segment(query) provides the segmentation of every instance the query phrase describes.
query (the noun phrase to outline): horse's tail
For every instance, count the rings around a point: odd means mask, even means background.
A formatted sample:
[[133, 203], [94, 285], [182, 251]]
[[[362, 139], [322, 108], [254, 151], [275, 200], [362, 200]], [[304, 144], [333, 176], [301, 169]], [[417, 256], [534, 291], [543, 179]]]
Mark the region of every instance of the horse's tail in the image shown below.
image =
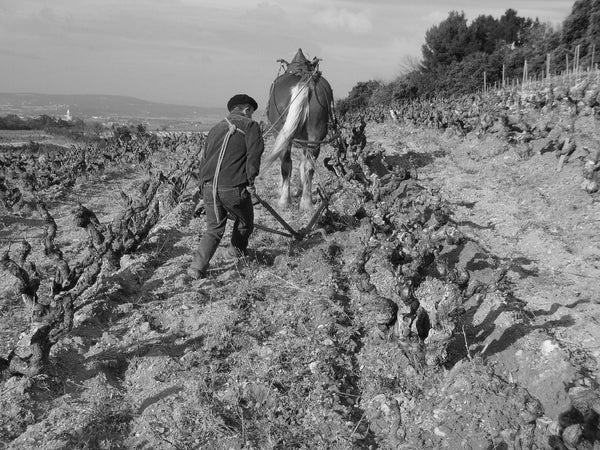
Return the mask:
[[299, 83], [291, 89], [291, 101], [285, 122], [275, 141], [273, 149], [267, 156], [265, 163], [265, 168], [269, 167], [276, 159], [281, 157], [290, 144], [296, 132], [307, 120], [309, 111], [309, 101], [310, 87], [305, 83]]

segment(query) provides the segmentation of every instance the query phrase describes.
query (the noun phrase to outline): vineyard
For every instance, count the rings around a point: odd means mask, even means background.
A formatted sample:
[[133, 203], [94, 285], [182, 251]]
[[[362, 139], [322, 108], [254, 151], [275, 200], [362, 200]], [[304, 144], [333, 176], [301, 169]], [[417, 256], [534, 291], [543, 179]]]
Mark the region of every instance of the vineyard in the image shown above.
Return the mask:
[[[315, 179], [330, 201], [317, 226], [325, 231], [298, 241], [256, 230], [248, 257], [232, 261], [225, 247], [219, 248], [207, 279], [195, 281], [185, 273], [205, 225], [194, 176], [203, 134], [155, 137], [39, 153], [17, 148], [0, 156], [1, 245], [0, 310], [0, 448], [21, 449], [361, 448], [594, 449], [600, 446], [598, 378], [599, 338], [597, 304], [600, 294], [599, 202], [598, 84], [587, 78], [571, 88], [549, 87], [535, 92], [513, 91], [398, 105], [392, 110], [375, 108], [342, 118], [341, 139], [324, 148]], [[256, 190], [271, 203], [277, 197], [278, 168], [260, 175]], [[312, 216], [301, 212], [296, 205], [280, 214], [299, 230]], [[276, 229], [279, 225], [261, 206], [256, 207], [257, 223]]]

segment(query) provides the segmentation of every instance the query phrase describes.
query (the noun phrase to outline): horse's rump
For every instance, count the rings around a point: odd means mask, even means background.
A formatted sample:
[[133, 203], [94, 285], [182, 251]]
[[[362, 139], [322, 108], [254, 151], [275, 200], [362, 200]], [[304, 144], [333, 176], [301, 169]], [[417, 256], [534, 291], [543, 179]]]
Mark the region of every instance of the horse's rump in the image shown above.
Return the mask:
[[305, 89], [309, 89], [309, 97], [308, 120], [298, 131], [294, 138], [307, 140], [307, 128], [324, 128], [325, 134], [318, 139], [323, 139], [327, 131], [327, 124], [329, 119], [333, 95], [331, 87], [325, 78], [319, 75], [314, 75], [310, 73], [302, 75], [286, 72], [276, 78], [272, 85], [267, 108], [267, 117], [276, 133], [281, 130], [286, 120], [289, 109], [288, 108], [292, 99], [292, 90], [295, 86], [299, 86]]

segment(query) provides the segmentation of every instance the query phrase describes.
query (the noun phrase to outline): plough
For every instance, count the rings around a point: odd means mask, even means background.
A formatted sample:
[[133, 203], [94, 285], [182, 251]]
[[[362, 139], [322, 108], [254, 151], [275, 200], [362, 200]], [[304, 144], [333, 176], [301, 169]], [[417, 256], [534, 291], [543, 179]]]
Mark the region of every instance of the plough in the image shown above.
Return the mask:
[[271, 205], [254, 192], [254, 196], [258, 203], [266, 209], [287, 231], [288, 233], [266, 227], [259, 224], [255, 224], [256, 228], [265, 231], [281, 235], [288, 237], [292, 237], [299, 241], [318, 233], [324, 235], [324, 229], [314, 229], [315, 226], [323, 212], [328, 207], [328, 200], [325, 196], [320, 187], [318, 187], [317, 191], [321, 201], [320, 205], [314, 213], [306, 227], [296, 230], [283, 219]]
[[[321, 228], [315, 229], [315, 226], [323, 212], [327, 208], [329, 203], [321, 188], [317, 186], [317, 193], [322, 201], [306, 226], [298, 230], [296, 230], [287, 222], [279, 214], [269, 203], [257, 194], [253, 193], [252, 195], [256, 201], [254, 204], [259, 204], [265, 208], [283, 227], [286, 231], [279, 230], [256, 223], [254, 223], [254, 227], [263, 231], [287, 237], [293, 238], [299, 241], [319, 233], [324, 237], [326, 232]], [[228, 214], [228, 216], [231, 220], [235, 220], [234, 215]]]

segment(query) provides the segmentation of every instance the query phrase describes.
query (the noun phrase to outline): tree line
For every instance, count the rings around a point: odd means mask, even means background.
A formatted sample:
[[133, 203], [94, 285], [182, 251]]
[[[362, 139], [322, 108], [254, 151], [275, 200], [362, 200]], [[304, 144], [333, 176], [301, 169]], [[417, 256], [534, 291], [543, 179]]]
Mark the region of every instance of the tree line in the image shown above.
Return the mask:
[[559, 27], [533, 19], [519, 16], [516, 10], [509, 9], [498, 19], [490, 15], [480, 15], [469, 23], [464, 12], [451, 11], [446, 19], [431, 28], [426, 32], [420, 61], [412, 63], [409, 68], [389, 83], [375, 80], [363, 81], [356, 84], [345, 99], [339, 100], [337, 107], [342, 114], [348, 111], [381, 104], [387, 105], [411, 99], [472, 93], [482, 89], [485, 80], [490, 85], [512, 79], [522, 79], [524, 75], [546, 74], [549, 68], [552, 76], [572, 68], [575, 60], [582, 69], [596, 67], [600, 50], [600, 0], [578, 0], [573, 4], [571, 12]]

